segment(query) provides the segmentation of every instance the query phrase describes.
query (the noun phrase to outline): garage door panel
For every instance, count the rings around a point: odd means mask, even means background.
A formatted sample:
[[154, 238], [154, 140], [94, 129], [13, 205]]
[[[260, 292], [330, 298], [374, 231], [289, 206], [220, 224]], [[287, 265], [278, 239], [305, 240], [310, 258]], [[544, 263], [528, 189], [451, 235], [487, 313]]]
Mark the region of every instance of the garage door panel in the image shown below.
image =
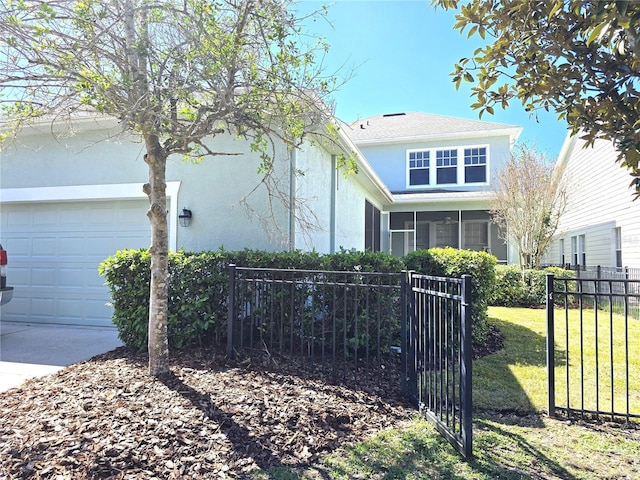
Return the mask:
[[31, 314], [37, 317], [42, 318], [47, 318], [51, 319], [55, 318], [56, 308], [56, 300], [53, 298], [42, 298], [36, 297], [32, 298], [31, 305]]
[[25, 236], [11, 237], [7, 237], [4, 233], [0, 233], [1, 238], [3, 246], [6, 250], [11, 252], [11, 258], [22, 255], [29, 255], [31, 250], [31, 238]]
[[50, 267], [48, 268], [31, 268], [31, 281], [29, 285], [33, 287], [47, 287], [54, 286], [57, 280], [55, 270], [55, 269]]
[[53, 237], [47, 237], [45, 238], [35, 238], [32, 243], [32, 250], [31, 255], [34, 256], [48, 255], [51, 256], [57, 254], [57, 238]]
[[150, 242], [150, 229], [146, 214], [148, 203], [145, 199], [96, 202], [65, 202], [40, 204], [2, 205], [0, 240], [9, 253], [9, 282], [14, 288], [13, 300], [2, 307], [2, 319], [12, 321], [47, 322], [68, 323], [82, 325], [111, 325], [112, 308], [106, 305], [110, 300], [108, 289], [104, 284], [104, 278], [98, 274], [98, 264], [118, 250], [129, 248], [146, 248]]
[[29, 283], [30, 269], [25, 267], [17, 267], [13, 265], [14, 260], [12, 255], [10, 258], [11, 266], [9, 271], [10, 277], [10, 284], [15, 288], [27, 286]]
[[42, 227], [42, 226], [57, 225], [61, 223], [59, 212], [54, 209], [48, 208], [48, 207], [33, 213], [32, 220], [32, 225]]
[[62, 288], [81, 288], [86, 285], [85, 278], [85, 270], [82, 268], [60, 268], [58, 271], [59, 276], [58, 281], [58, 285]]
[[63, 256], [69, 256], [74, 257], [78, 255], [78, 252], [83, 252], [83, 243], [86, 241], [82, 238], [72, 237], [66, 236], [59, 239], [58, 255]]

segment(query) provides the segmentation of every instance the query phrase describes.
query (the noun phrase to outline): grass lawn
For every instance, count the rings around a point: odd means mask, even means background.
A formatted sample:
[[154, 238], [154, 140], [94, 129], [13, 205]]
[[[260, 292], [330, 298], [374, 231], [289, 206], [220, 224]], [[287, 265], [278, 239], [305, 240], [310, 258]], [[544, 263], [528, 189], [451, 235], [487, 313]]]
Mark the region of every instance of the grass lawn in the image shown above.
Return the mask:
[[[544, 309], [490, 308], [491, 323], [497, 326], [505, 336], [505, 349], [474, 362], [474, 459], [468, 462], [463, 460], [429, 423], [419, 418], [407, 424], [406, 428], [387, 431], [367, 441], [330, 455], [318, 466], [301, 470], [280, 468], [255, 478], [294, 479], [341, 479], [362, 478], [385, 479], [640, 479], [640, 426], [552, 419], [544, 415], [547, 405], [545, 337], [546, 333]], [[631, 328], [628, 342], [630, 354], [629, 363], [632, 410], [638, 411], [640, 388], [640, 328]], [[580, 328], [577, 316], [568, 318], [570, 325], [569, 345], [570, 386], [582, 372], [573, 367], [580, 356]], [[566, 337], [556, 333], [557, 376], [559, 384], [566, 381]], [[609, 372], [611, 354], [607, 332], [599, 335], [599, 368]], [[585, 322], [582, 328], [582, 354], [587, 364], [595, 364], [594, 356], [586, 353], [595, 338], [593, 329]], [[613, 349], [614, 362], [625, 360], [624, 349]], [[586, 377], [586, 394], [595, 389], [595, 381], [591, 382]], [[610, 326], [614, 332], [619, 329], [621, 320], [616, 318]], [[611, 390], [606, 382], [599, 387]], [[557, 321], [566, 321], [563, 315]]]

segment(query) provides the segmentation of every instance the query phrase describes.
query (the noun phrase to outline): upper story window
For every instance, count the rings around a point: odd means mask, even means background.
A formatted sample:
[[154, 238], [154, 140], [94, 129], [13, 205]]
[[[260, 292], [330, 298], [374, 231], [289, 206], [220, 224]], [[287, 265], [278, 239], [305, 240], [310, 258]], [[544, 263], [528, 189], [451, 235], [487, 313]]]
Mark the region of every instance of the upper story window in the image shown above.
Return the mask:
[[443, 186], [448, 185], [488, 184], [488, 173], [489, 155], [487, 146], [479, 146], [475, 147], [433, 148], [407, 151], [407, 187]]
[[428, 185], [430, 178], [430, 171], [429, 166], [430, 158], [430, 152], [428, 151], [413, 151], [409, 152], [409, 184], [413, 186], [416, 185]]
[[457, 149], [451, 150], [436, 150], [436, 164], [437, 170], [436, 181], [438, 185], [447, 184], [457, 184]]
[[478, 147], [476, 148], [464, 148], [465, 179], [465, 183], [485, 183], [487, 179], [487, 147]]

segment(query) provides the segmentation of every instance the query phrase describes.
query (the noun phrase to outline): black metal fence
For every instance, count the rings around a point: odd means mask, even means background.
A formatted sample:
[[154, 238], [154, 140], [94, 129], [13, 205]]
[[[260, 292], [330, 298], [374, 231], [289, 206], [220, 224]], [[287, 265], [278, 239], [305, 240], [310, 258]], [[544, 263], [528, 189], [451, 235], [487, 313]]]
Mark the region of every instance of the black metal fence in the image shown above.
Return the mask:
[[467, 275], [460, 279], [424, 276], [406, 272], [393, 274], [360, 272], [262, 269], [230, 266], [230, 277], [227, 355], [276, 360], [285, 356], [299, 367], [307, 368], [355, 387], [373, 386], [404, 394], [435, 424], [438, 429], [464, 456], [469, 457], [472, 451], [471, 410], [471, 277]]
[[408, 380], [407, 393], [417, 404], [423, 413], [465, 458], [472, 456], [472, 391], [471, 286], [471, 277], [465, 274], [461, 279], [447, 278], [410, 274], [410, 306], [407, 326], [408, 349], [407, 367]]
[[[549, 415], [553, 416], [562, 411], [568, 416], [591, 416], [624, 419], [640, 418], [640, 360], [637, 355], [640, 344], [640, 323], [632, 318], [631, 312], [640, 301], [640, 280], [606, 278], [588, 278], [560, 279], [548, 274], [547, 279], [547, 342], [548, 398]], [[561, 308], [562, 318], [557, 319], [554, 305]]]
[[267, 355], [272, 358], [285, 357], [296, 360], [303, 367], [328, 373], [336, 380], [342, 380], [356, 387], [373, 384], [399, 389], [400, 377], [401, 325], [405, 312], [401, 306], [402, 274], [384, 273], [262, 269], [231, 266], [227, 353], [229, 357], [239, 354], [250, 357]]
[[640, 321], [640, 303], [637, 299], [640, 294], [640, 282], [622, 282], [618, 280], [635, 280], [640, 281], [640, 268], [624, 267], [611, 267], [596, 265], [592, 266], [567, 264], [560, 267], [574, 272], [576, 278], [584, 279], [605, 280], [604, 282], [583, 282], [582, 287], [585, 293], [599, 293], [600, 308], [609, 309], [609, 303], [615, 312], [623, 313], [625, 308], [625, 297], [627, 293], [631, 294], [626, 305], [626, 312], [632, 318]]

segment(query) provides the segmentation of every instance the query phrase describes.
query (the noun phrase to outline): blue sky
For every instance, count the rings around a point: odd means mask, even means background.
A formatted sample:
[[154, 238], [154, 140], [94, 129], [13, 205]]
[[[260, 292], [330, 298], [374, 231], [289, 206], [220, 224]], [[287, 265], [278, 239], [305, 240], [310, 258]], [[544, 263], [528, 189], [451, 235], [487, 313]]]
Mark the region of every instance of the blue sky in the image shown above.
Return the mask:
[[[324, 36], [332, 47], [324, 63], [329, 72], [345, 64], [346, 71], [355, 66], [355, 75], [334, 95], [337, 117], [344, 122], [386, 113], [419, 111], [478, 120], [478, 112], [471, 109], [470, 84], [463, 84], [457, 92], [449, 75], [460, 58], [470, 56], [481, 43], [479, 38], [469, 38], [453, 29], [455, 13], [432, 9], [429, 0], [338, 0], [334, 3], [309, 0], [300, 0], [300, 7], [303, 12], [313, 11], [325, 4], [329, 5], [327, 21], [319, 20], [309, 24], [309, 32]], [[537, 121], [516, 101], [505, 110], [497, 109], [494, 115], [484, 115], [482, 120], [524, 127], [519, 140], [533, 143], [551, 159], [558, 156], [566, 135], [566, 123], [558, 121], [555, 113], [539, 112]]]

